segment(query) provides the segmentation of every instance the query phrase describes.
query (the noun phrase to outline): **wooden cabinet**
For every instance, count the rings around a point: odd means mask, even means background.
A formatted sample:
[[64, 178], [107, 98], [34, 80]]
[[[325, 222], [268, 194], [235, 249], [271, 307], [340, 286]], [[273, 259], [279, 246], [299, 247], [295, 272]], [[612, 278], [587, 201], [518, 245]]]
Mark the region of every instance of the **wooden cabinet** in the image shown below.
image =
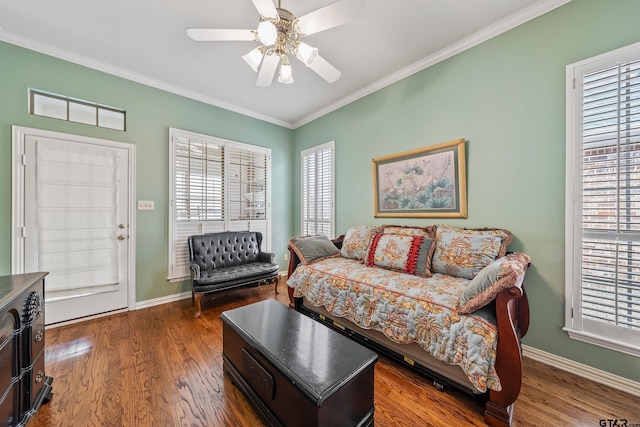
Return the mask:
[[47, 273], [29, 273], [20, 275], [0, 276], [0, 426], [24, 426], [37, 411], [42, 403], [51, 399], [52, 378], [45, 375], [44, 358], [45, 351], [44, 318], [45, 313], [44, 294], [44, 278]]

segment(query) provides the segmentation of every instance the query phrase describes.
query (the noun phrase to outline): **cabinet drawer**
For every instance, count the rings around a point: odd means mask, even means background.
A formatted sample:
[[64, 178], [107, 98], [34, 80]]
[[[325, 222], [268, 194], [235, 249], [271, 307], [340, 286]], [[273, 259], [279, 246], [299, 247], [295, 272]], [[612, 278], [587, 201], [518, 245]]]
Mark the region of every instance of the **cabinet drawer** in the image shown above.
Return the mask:
[[19, 400], [18, 398], [19, 394], [20, 382], [18, 381], [11, 386], [9, 390], [5, 391], [4, 398], [0, 402], [0, 425], [5, 426], [9, 426], [16, 425], [19, 419], [19, 409], [18, 404]]

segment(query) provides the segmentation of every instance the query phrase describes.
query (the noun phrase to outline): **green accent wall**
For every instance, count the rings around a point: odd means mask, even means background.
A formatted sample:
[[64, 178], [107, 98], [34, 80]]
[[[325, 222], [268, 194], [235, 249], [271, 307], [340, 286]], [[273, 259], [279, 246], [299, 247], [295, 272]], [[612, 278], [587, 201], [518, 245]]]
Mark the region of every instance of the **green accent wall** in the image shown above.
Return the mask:
[[[525, 281], [531, 308], [531, 327], [523, 342], [529, 346], [636, 381], [640, 381], [640, 359], [570, 339], [562, 329], [564, 322], [564, 250], [566, 65], [640, 41], [640, 2], [633, 0], [575, 0], [566, 5], [341, 108], [295, 130], [295, 171], [299, 170], [301, 150], [332, 140], [336, 143], [336, 202], [338, 234], [344, 233], [348, 227], [361, 224], [431, 224], [444, 223], [467, 227], [501, 227], [512, 231], [516, 237], [509, 249], [526, 252], [533, 259]], [[373, 217], [373, 184], [371, 159], [461, 138], [467, 139], [468, 219], [402, 219]], [[296, 178], [294, 188], [294, 207], [300, 206], [300, 187]], [[294, 230], [300, 230], [299, 216], [294, 214]]]
[[[189, 290], [188, 283], [167, 283], [168, 127], [173, 127], [271, 148], [273, 169], [272, 182], [272, 247], [283, 271], [286, 267], [283, 257], [288, 239], [300, 231], [300, 151], [335, 139], [336, 145], [336, 202], [338, 234], [353, 225], [390, 223], [407, 224], [444, 223], [468, 227], [499, 227], [511, 230], [516, 238], [510, 249], [529, 253], [533, 262], [525, 280], [531, 308], [531, 326], [524, 341], [526, 345], [633, 380], [640, 381], [640, 359], [570, 339], [563, 330], [564, 316], [565, 93], [566, 65], [640, 41], [640, 3], [636, 0], [574, 0], [568, 4], [328, 114], [295, 130], [288, 129], [5, 43], [0, 42], [0, 275], [10, 274], [11, 194], [11, 124], [121, 141], [137, 145], [137, 199], [155, 201], [155, 211], [137, 211], [136, 300], [140, 302]], [[467, 139], [468, 219], [375, 219], [373, 213], [372, 158], [431, 145], [460, 138]], [[127, 109], [127, 132], [121, 132], [28, 115], [26, 90], [31, 87]]]
[[[293, 130], [229, 111], [12, 45], [0, 42], [0, 62], [2, 66], [0, 83], [0, 275], [11, 274], [11, 182], [12, 124], [135, 144], [137, 157], [136, 200], [155, 200], [155, 211], [136, 211], [136, 302], [144, 301], [191, 290], [188, 282], [171, 283], [167, 281], [168, 250], [168, 184], [169, 126], [272, 149], [272, 248], [280, 265], [280, 270], [286, 270], [288, 264], [283, 257], [291, 231], [293, 206], [291, 198], [292, 180]], [[28, 111], [28, 91], [30, 87], [125, 109], [127, 113], [127, 130], [123, 132], [30, 115]]]

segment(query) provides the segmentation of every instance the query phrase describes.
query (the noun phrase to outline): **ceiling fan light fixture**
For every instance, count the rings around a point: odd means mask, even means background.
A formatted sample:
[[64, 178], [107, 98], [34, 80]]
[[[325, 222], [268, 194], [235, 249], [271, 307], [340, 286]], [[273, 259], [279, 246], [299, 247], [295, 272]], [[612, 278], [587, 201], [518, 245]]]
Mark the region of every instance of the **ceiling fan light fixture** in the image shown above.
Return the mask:
[[259, 46], [246, 54], [242, 57], [249, 66], [257, 73], [259, 68], [264, 56], [264, 50], [263, 46]]
[[281, 59], [280, 68], [278, 79], [279, 82], [285, 84], [289, 84], [293, 83], [294, 79], [293, 79], [291, 66], [287, 56], [282, 55]]
[[278, 36], [278, 32], [275, 24], [268, 20], [262, 20], [258, 25], [257, 30], [258, 40], [266, 46], [274, 45]]
[[311, 66], [318, 56], [318, 49], [311, 46], [305, 43], [300, 42], [297, 47], [296, 57], [301, 61], [307, 66]]

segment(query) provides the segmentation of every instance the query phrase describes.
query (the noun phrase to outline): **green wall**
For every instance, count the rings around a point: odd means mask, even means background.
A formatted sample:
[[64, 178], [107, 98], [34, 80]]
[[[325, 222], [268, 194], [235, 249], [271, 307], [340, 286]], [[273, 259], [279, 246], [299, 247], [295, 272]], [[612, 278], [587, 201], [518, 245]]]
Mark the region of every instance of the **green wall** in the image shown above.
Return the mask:
[[[133, 143], [137, 148], [137, 199], [155, 200], [155, 211], [137, 211], [137, 302], [189, 290], [188, 283], [167, 283], [168, 127], [174, 127], [271, 148], [273, 169], [273, 249], [283, 271], [286, 267], [283, 256], [287, 240], [299, 230], [299, 152], [304, 149], [332, 140], [336, 140], [336, 201], [338, 233], [356, 224], [390, 223], [415, 224], [446, 223], [469, 227], [483, 226], [508, 228], [517, 237], [509, 249], [524, 251], [533, 258], [525, 281], [532, 311], [530, 331], [524, 340], [526, 345], [640, 382], [640, 359], [572, 340], [562, 331], [564, 310], [565, 71], [566, 65], [640, 40], [640, 3], [636, 0], [577, 0], [353, 103], [293, 131], [103, 73], [0, 42], [0, 274], [10, 274], [11, 174], [11, 124]], [[467, 139], [468, 219], [374, 219], [371, 158], [460, 138]], [[27, 87], [32, 87], [127, 109], [127, 132], [120, 132], [32, 116], [27, 113]]]
[[[523, 251], [533, 259], [525, 281], [532, 311], [530, 331], [523, 341], [526, 345], [640, 382], [640, 359], [570, 339], [562, 330], [564, 319], [565, 93], [565, 73], [567, 65], [640, 40], [640, 3], [636, 0], [575, 0], [564, 6], [346, 106], [295, 130], [296, 154], [294, 158], [298, 171], [300, 150], [331, 140], [336, 141], [336, 202], [338, 235], [352, 225], [392, 223], [413, 224], [445, 223], [468, 227], [501, 227], [511, 230], [516, 238], [509, 249]], [[467, 139], [468, 219], [377, 219], [373, 217], [372, 158], [444, 142], [460, 138]], [[300, 206], [299, 186], [296, 179], [294, 189], [295, 207]], [[299, 218], [294, 214], [294, 230], [300, 230]]]
[[[168, 245], [168, 128], [173, 127], [269, 148], [272, 150], [272, 248], [283, 271], [288, 266], [283, 257], [291, 231], [293, 206], [291, 199], [293, 130], [271, 124], [111, 75], [93, 70], [5, 43], [0, 42], [0, 214], [0, 275], [11, 274], [11, 125], [17, 125], [125, 142], [136, 145], [137, 166], [136, 199], [155, 201], [155, 211], [137, 211], [136, 286], [136, 301], [143, 301], [190, 290], [188, 282], [167, 283]], [[123, 132], [29, 115], [27, 93], [31, 87], [121, 108], [127, 110], [127, 131]]]

